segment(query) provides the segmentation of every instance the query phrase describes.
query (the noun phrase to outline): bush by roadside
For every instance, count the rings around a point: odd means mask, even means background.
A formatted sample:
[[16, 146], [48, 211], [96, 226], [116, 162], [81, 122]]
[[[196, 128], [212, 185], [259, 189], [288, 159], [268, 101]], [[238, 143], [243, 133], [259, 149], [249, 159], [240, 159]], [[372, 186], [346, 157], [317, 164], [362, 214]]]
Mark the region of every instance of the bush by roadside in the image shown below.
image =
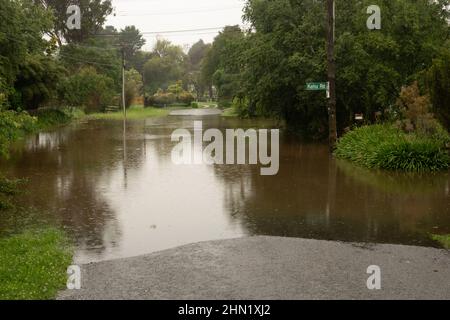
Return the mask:
[[429, 95], [421, 95], [418, 84], [415, 82], [408, 86], [403, 87], [398, 97], [392, 123], [381, 124], [362, 127], [348, 133], [339, 141], [336, 152], [337, 157], [349, 160], [369, 168], [375, 168], [417, 172], [447, 170], [450, 166], [450, 157], [448, 148], [450, 143], [450, 137], [448, 133], [435, 118], [431, 112], [432, 106]]
[[414, 171], [418, 172], [423, 171], [434, 171], [445, 170], [450, 167], [450, 159], [446, 145], [450, 140], [448, 135], [442, 128], [437, 135], [440, 138], [413, 133], [406, 133], [392, 125], [388, 124], [382, 125], [374, 125], [361, 127], [346, 134], [339, 142], [335, 153], [338, 158], [349, 160], [365, 167], [392, 170]]

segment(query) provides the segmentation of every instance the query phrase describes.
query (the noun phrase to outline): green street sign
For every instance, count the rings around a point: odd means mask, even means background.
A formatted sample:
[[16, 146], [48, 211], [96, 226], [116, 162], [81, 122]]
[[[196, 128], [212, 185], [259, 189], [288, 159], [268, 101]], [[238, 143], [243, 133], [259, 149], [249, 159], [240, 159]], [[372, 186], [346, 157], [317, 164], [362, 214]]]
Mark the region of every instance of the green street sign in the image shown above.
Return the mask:
[[306, 86], [306, 90], [311, 91], [322, 91], [327, 90], [328, 85], [327, 82], [313, 82], [311, 83], [307, 83]]

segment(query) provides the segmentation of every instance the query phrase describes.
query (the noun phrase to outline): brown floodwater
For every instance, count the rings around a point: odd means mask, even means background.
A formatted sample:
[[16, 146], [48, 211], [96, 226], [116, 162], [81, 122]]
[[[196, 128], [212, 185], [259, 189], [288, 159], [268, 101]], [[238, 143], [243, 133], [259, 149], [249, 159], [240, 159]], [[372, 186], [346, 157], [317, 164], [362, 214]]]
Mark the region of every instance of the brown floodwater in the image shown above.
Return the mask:
[[[1, 170], [11, 177], [28, 178], [27, 193], [20, 198], [23, 205], [35, 207], [28, 220], [39, 219], [41, 215], [65, 228], [76, 243], [76, 261], [80, 263], [139, 255], [194, 242], [254, 235], [265, 235], [346, 241], [385, 243], [431, 246], [437, 245], [429, 237], [429, 233], [450, 234], [450, 173], [417, 175], [369, 171], [329, 157], [327, 145], [300, 142], [286, 134], [281, 135], [279, 173], [275, 176], [260, 176], [260, 166], [244, 165], [176, 165], [171, 162], [171, 151], [176, 143], [171, 141], [171, 133], [178, 128], [193, 130], [194, 120], [203, 120], [203, 128], [277, 128], [277, 123], [227, 119], [214, 114], [203, 116], [198, 111], [193, 116], [183, 113], [168, 117], [128, 121], [124, 131], [123, 121], [87, 121], [30, 137], [15, 147], [10, 159], [1, 161]], [[19, 218], [0, 216], [0, 232], [11, 227]]]

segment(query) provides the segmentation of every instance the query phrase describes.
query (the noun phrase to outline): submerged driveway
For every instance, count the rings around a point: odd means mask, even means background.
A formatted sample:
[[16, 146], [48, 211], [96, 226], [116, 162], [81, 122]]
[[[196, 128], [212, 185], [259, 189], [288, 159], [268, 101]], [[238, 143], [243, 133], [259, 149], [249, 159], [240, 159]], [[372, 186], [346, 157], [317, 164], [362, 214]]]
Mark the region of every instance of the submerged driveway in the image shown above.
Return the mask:
[[[301, 239], [258, 236], [254, 237], [199, 243], [138, 257], [82, 265], [82, 290], [60, 292], [58, 299], [290, 299], [450, 299], [450, 251], [431, 248], [392, 245], [368, 245]], [[381, 268], [381, 290], [368, 290], [367, 285], [367, 268], [374, 264]]]

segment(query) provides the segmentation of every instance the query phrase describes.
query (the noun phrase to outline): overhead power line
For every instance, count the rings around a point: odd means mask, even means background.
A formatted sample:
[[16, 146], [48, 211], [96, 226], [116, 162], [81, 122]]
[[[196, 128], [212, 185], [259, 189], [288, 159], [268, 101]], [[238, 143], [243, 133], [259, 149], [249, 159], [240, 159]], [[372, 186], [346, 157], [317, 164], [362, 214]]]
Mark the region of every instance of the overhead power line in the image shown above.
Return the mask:
[[97, 62], [93, 61], [89, 61], [84, 59], [75, 58], [68, 55], [62, 54], [60, 52], [59, 56], [67, 59], [88, 64], [98, 65], [102, 66], [115, 67], [120, 66], [120, 64], [112, 64]]
[[[225, 26], [220, 26], [222, 27], [199, 28], [195, 29], [187, 29], [171, 30], [151, 31], [141, 31], [139, 32], [143, 35], [152, 35], [165, 34], [180, 33], [193, 32], [212, 31], [216, 31], [221, 30], [225, 28]], [[116, 34], [97, 34], [94, 36], [119, 36], [120, 34], [118, 33]], [[244, 27], [245, 26], [239, 25], [240, 28]]]
[[192, 10], [173, 11], [169, 12], [157, 12], [135, 13], [120, 13], [120, 12], [115, 15], [115, 17], [139, 16], [160, 16], [181, 15], [185, 14], [204, 13], [219, 12], [229, 10], [242, 9], [242, 7], [240, 6], [231, 6], [233, 7], [219, 8], [200, 9]]

